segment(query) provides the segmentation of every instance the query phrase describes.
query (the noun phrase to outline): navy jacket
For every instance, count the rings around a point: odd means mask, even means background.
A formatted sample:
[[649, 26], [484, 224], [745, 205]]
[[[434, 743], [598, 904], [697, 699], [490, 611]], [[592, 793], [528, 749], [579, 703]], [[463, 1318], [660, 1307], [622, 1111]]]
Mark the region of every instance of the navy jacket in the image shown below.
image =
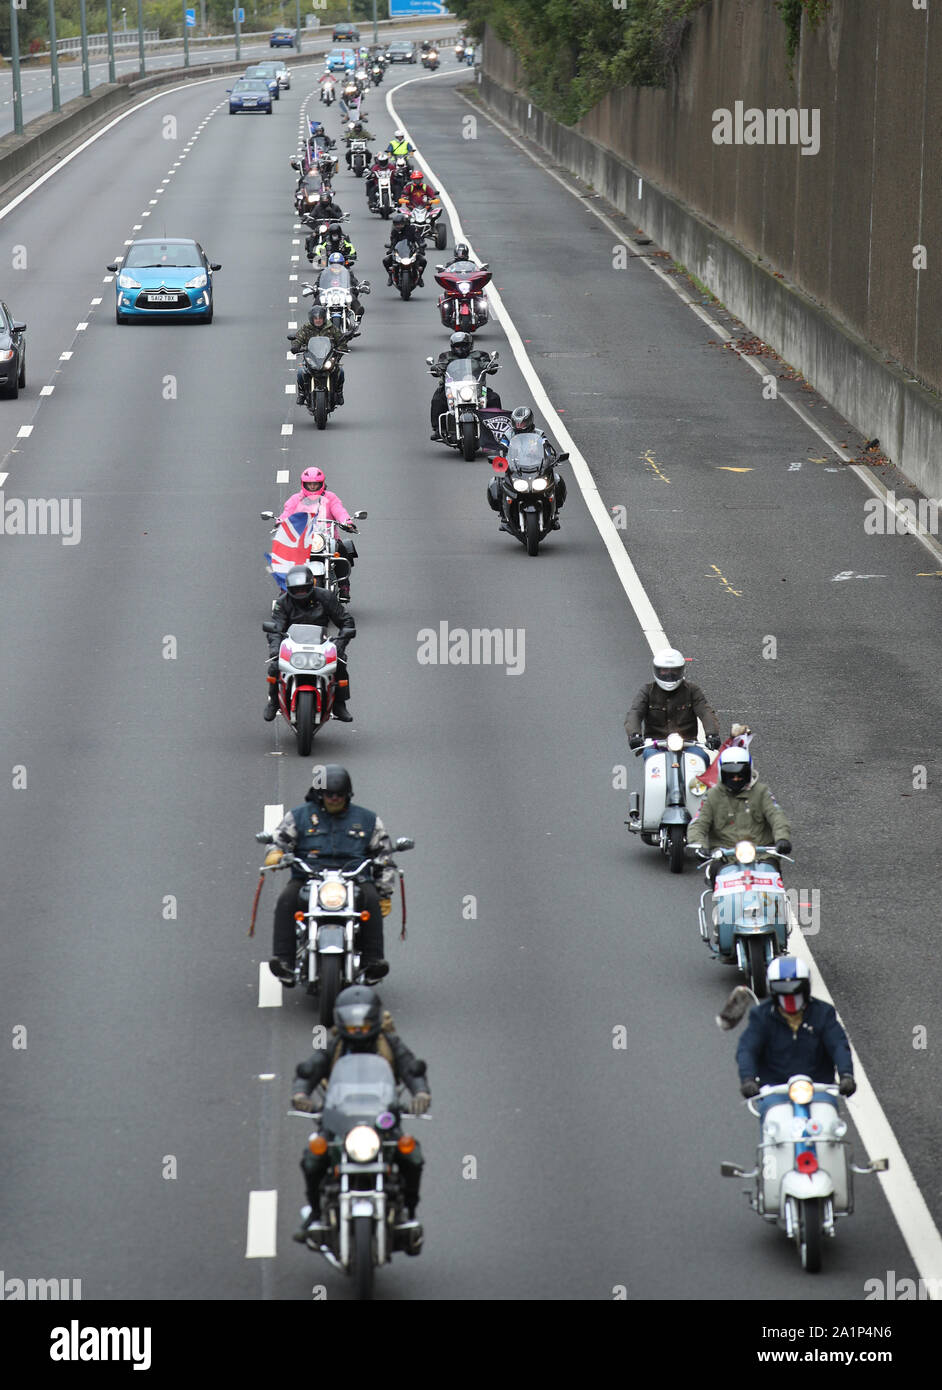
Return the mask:
[[761, 1085], [782, 1085], [793, 1075], [802, 1074], [821, 1084], [834, 1084], [836, 1075], [854, 1075], [849, 1041], [832, 1005], [813, 998], [806, 1007], [801, 1024], [796, 1034], [782, 1017], [774, 1000], [769, 999], [752, 1008], [746, 1029], [737, 1048], [737, 1062], [741, 1081], [756, 1077]]

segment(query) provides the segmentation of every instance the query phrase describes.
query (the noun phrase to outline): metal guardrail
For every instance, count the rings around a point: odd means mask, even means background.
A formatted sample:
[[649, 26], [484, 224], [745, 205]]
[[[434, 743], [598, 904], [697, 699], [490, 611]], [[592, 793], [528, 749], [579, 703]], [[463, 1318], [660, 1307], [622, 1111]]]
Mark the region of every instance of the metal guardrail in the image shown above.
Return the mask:
[[[113, 42], [115, 50], [122, 48], [139, 47], [139, 30], [113, 30]], [[58, 55], [80, 53], [82, 44], [81, 36], [57, 40], [56, 48]], [[100, 34], [87, 34], [88, 52], [108, 51], [108, 32]], [[151, 31], [144, 30], [145, 43], [159, 42], [159, 30]]]

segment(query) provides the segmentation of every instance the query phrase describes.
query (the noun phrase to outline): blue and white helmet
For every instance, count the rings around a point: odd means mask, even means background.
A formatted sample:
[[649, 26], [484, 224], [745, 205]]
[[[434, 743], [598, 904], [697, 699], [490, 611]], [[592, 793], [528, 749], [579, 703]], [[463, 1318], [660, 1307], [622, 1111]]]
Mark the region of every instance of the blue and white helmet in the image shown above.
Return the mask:
[[808, 965], [800, 958], [789, 956], [782, 956], [774, 959], [768, 967], [767, 978], [769, 991], [778, 1006], [787, 1014], [797, 1014], [805, 1008], [811, 997], [810, 971]]

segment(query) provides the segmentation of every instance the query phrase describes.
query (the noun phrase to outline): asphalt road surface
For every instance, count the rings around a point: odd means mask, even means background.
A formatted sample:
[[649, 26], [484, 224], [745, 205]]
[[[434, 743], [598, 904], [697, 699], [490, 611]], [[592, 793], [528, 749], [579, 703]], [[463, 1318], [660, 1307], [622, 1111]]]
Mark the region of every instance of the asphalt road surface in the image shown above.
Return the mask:
[[[428, 441], [429, 355], [446, 346], [431, 280], [406, 304], [386, 284], [380, 263], [385, 227], [366, 212], [362, 183], [342, 172], [334, 184], [373, 292], [347, 371], [346, 403], [321, 434], [295, 402], [285, 339], [304, 275], [289, 166], [314, 68], [264, 120], [228, 118], [224, 78], [158, 97], [92, 146], [4, 219], [5, 244], [26, 248], [28, 269], [6, 273], [3, 298], [29, 325], [28, 391], [0, 407], [5, 496], [80, 499], [81, 543], [48, 536], [2, 537], [2, 748], [8, 775], [1, 991], [6, 1028], [25, 1027], [28, 1044], [7, 1052], [2, 1264], [7, 1276], [81, 1278], [84, 1299], [281, 1299], [350, 1298], [347, 1281], [294, 1243], [306, 1122], [286, 1116], [294, 1068], [311, 1045], [312, 1002], [297, 990], [259, 1007], [275, 888], [265, 888], [256, 938], [246, 936], [265, 808], [298, 805], [310, 779], [284, 724], [263, 724], [268, 531], [257, 514], [282, 502], [303, 467], [318, 462], [349, 509], [365, 507], [351, 604], [359, 629], [350, 651], [352, 725], [325, 729], [313, 755], [349, 766], [357, 798], [418, 844], [407, 856], [409, 938], [398, 941], [399, 905], [385, 924], [391, 974], [382, 993], [407, 1044], [428, 1061], [433, 1117], [423, 1125], [425, 1252], [379, 1273], [379, 1299], [610, 1300], [621, 1285], [630, 1299], [861, 1299], [866, 1278], [916, 1273], [877, 1179], [865, 1179], [813, 1285], [782, 1235], [761, 1225], [718, 1164], [752, 1159], [755, 1125], [739, 1104], [732, 1040], [712, 1020], [735, 979], [709, 961], [696, 932], [697, 876], [671, 877], [662, 859], [627, 837], [615, 770], [629, 761], [621, 719], [650, 669], [650, 653], [577, 488], [571, 484], [561, 527], [535, 561], [501, 532], [485, 502], [487, 462], [470, 463]], [[912, 1049], [912, 1028], [934, 1025], [940, 984], [934, 914], [939, 706], [930, 564], [912, 540], [864, 538], [860, 483], [809, 460], [821, 443], [761, 394], [741, 362], [707, 343], [701, 325], [640, 265], [614, 271], [610, 239], [562, 188], [481, 120], [476, 139], [463, 138], [464, 105], [446, 77], [407, 87], [396, 107], [449, 191], [610, 506], [627, 505], [626, 542], [663, 622], [727, 722], [743, 715], [756, 728], [756, 759], [793, 820], [797, 881], [822, 893], [816, 956], [938, 1221], [938, 1052]], [[135, 233], [195, 235], [218, 262], [215, 324], [116, 326], [106, 265]], [[418, 664], [419, 632], [503, 628], [525, 668]], [[277, 1192], [274, 1255], [246, 1254], [251, 1192]], [[503, 334], [493, 325], [480, 338], [504, 363], [493, 383], [511, 407], [529, 396]], [[387, 140], [386, 85], [370, 98], [368, 128]], [[929, 766], [929, 790], [908, 797], [914, 762]], [[883, 572], [880, 580], [834, 582], [841, 570]], [[766, 634], [779, 636], [777, 661], [761, 658]], [[163, 139], [164, 116], [176, 116], [179, 140]], [[48, 235], [69, 208], [69, 237]]]

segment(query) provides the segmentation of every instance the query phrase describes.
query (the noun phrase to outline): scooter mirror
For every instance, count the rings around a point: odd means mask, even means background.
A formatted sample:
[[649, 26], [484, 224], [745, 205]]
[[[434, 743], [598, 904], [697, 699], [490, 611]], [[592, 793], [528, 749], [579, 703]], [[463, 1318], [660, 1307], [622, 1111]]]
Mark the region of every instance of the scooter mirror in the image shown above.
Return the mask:
[[568, 452], [557, 455], [556, 463], [564, 462], [569, 460], [570, 456]]
[[274, 512], [270, 511], [264, 511], [260, 513], [261, 519], [269, 520], [274, 519]]
[[278, 624], [273, 621], [269, 620], [262, 623], [263, 631], [274, 634], [281, 631]]
[[395, 845], [396, 851], [401, 852], [414, 848], [415, 844], [414, 839], [406, 837], [401, 837], [396, 840]]
[[489, 269], [489, 263], [484, 263], [479, 266], [479, 271], [484, 271]]
[[426, 359], [427, 364], [431, 366], [432, 364], [433, 366], [433, 359], [430, 355]]
[[293, 169], [298, 170], [300, 167], [300, 161], [296, 156], [292, 156], [289, 160], [289, 164]]
[[257, 832], [255, 836], [258, 843], [271, 844], [273, 841], [273, 834], [270, 832], [266, 832]]
[[353, 515], [355, 519], [366, 519], [368, 516], [368, 512], [365, 510], [357, 510]]
[[741, 1177], [745, 1176], [743, 1170], [735, 1164], [723, 1161], [720, 1166], [721, 1172], [721, 1176], [729, 1178]]

